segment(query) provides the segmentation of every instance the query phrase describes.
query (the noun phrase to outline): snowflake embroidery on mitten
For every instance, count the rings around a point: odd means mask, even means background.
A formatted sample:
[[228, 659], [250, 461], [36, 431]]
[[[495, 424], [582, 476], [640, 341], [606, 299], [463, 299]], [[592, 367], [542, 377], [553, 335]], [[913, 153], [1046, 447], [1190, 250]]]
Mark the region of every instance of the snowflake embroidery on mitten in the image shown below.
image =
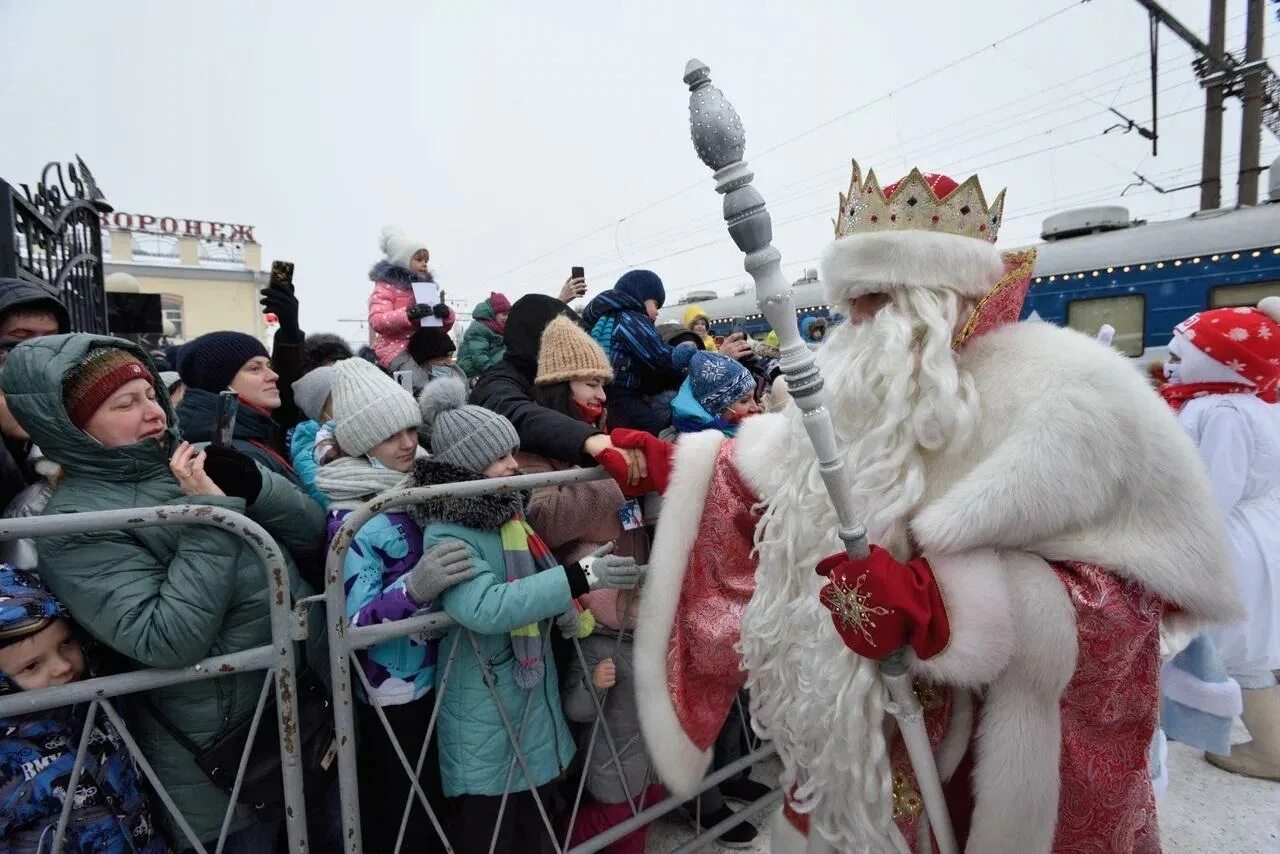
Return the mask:
[[843, 628], [857, 630], [866, 642], [874, 647], [875, 643], [868, 629], [874, 629], [877, 625], [873, 617], [890, 615], [891, 611], [883, 606], [874, 606], [869, 604], [871, 594], [861, 589], [868, 575], [863, 573], [851, 586], [846, 586], [848, 582], [833, 578], [827, 605]]

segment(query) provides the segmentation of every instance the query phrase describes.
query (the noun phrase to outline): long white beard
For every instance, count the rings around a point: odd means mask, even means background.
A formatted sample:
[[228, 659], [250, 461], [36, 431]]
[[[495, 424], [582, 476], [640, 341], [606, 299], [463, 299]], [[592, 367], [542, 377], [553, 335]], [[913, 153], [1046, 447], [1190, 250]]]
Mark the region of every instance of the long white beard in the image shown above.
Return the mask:
[[[762, 496], [768, 506], [756, 532], [758, 563], [755, 592], [743, 616], [740, 650], [746, 670], [755, 729], [775, 744], [784, 764], [782, 783], [797, 810], [809, 814], [812, 827], [841, 850], [906, 852], [908, 847], [893, 822], [891, 777], [883, 728], [886, 696], [874, 662], [857, 657], [846, 648], [817, 596], [823, 582], [813, 571], [820, 558], [843, 548], [835, 533], [839, 525], [797, 410], [793, 407], [782, 447], [768, 449], [775, 462], [775, 488]], [[949, 295], [920, 291], [899, 294], [870, 322], [839, 327], [819, 352], [838, 443], [844, 455], [859, 516], [875, 541], [905, 560], [911, 550], [907, 524], [925, 494], [925, 453], [967, 441], [977, 416], [977, 398], [971, 378], [957, 369], [950, 343], [953, 331], [970, 306]]]

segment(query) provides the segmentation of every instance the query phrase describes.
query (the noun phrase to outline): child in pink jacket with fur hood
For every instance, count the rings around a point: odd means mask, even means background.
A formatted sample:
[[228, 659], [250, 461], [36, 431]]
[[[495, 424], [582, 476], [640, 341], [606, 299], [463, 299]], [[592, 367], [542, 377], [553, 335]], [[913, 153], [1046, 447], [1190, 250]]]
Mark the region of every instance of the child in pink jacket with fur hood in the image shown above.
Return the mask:
[[376, 335], [374, 347], [380, 366], [391, 371], [412, 369], [412, 359], [407, 350], [408, 340], [421, 325], [421, 319], [433, 315], [442, 320], [444, 331], [448, 332], [454, 324], [455, 314], [443, 301], [443, 291], [440, 303], [434, 306], [418, 303], [413, 292], [414, 282], [434, 282], [432, 275], [428, 270], [429, 254], [425, 244], [410, 237], [395, 227], [388, 226], [383, 229], [380, 245], [385, 257], [371, 268], [369, 276], [374, 285], [369, 301], [369, 323]]

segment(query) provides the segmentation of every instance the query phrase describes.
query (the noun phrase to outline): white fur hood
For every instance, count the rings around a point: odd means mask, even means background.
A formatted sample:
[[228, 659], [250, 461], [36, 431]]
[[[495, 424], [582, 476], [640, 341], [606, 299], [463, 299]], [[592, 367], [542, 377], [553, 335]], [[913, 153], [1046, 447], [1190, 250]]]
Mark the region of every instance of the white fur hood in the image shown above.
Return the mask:
[[[912, 534], [926, 557], [989, 548], [1030, 552], [1050, 561], [1078, 561], [1097, 565], [1137, 582], [1199, 620], [1226, 621], [1239, 617], [1229, 543], [1199, 455], [1170, 410], [1125, 358], [1083, 334], [1044, 323], [1024, 322], [1000, 328], [967, 343], [958, 358], [972, 374], [980, 397], [981, 412], [974, 441], [962, 451], [939, 454], [929, 460], [926, 497], [912, 524]], [[777, 442], [806, 441], [799, 420], [788, 413], [751, 419], [740, 431], [736, 459], [747, 478], [767, 502], [783, 473], [768, 465]]]

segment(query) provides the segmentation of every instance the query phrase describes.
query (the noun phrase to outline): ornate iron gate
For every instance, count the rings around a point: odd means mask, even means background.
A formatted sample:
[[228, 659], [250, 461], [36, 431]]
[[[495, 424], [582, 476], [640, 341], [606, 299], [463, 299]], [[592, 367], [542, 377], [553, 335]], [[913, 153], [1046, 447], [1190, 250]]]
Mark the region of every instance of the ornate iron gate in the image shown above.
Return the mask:
[[64, 303], [70, 316], [72, 330], [102, 334], [108, 331], [102, 260], [101, 215], [113, 211], [84, 162], [77, 156], [74, 164], [67, 164], [65, 175], [62, 163], [52, 162], [46, 165], [34, 192], [25, 184], [20, 184], [21, 192], [4, 180], [0, 180], [0, 277], [13, 277], [44, 284]]

